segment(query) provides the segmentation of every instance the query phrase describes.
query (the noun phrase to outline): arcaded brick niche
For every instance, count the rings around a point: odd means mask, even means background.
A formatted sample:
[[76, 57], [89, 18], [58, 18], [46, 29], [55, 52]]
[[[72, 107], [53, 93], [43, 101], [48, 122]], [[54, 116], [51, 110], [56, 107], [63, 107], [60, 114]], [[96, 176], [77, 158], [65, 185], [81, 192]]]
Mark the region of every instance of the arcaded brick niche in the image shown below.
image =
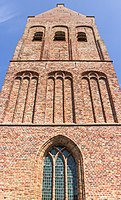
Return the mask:
[[[34, 25], [36, 26], [31, 26], [28, 31], [28, 33], [24, 41], [24, 43], [21, 48], [21, 53], [20, 51], [19, 59], [28, 60], [38, 60], [40, 59], [41, 61], [43, 54], [44, 47], [45, 33], [45, 27], [43, 26], [38, 26]], [[38, 34], [38, 38], [37, 36]]]
[[[53, 71], [53, 66], [49, 73], [45, 70], [43, 73], [43, 78], [40, 72], [39, 73], [32, 71], [23, 71], [16, 74], [12, 83], [11, 89], [9, 94], [9, 98], [6, 106], [5, 113], [4, 122], [17, 123], [38, 123], [42, 114], [44, 118], [43, 123], [49, 124], [52, 123], [54, 124], [69, 123], [118, 123], [117, 111], [115, 107], [116, 104], [114, 103], [111, 88], [108, 79], [105, 73], [98, 71], [87, 71], [83, 72], [79, 68], [80, 74], [74, 72], [73, 68], [65, 71], [59, 70], [57, 71]], [[83, 111], [79, 114], [76, 106], [80, 104], [78, 109]], [[80, 93], [76, 93], [77, 87], [79, 92]], [[79, 119], [82, 115], [82, 120], [79, 121]], [[80, 75], [81, 79], [78, 79]], [[67, 68], [63, 67], [64, 70]], [[78, 81], [75, 80], [77, 77]], [[71, 74], [69, 71], [71, 70]]]
[[34, 119], [35, 106], [36, 100], [37, 91], [38, 79], [38, 74], [34, 72], [29, 72], [21, 72], [16, 75], [14, 79], [10, 95], [10, 100], [9, 98], [8, 106], [6, 112], [5, 121], [15, 123], [19, 122], [20, 123], [33, 123]]
[[50, 49], [48, 50], [49, 56], [48, 58], [51, 60], [69, 60], [70, 57], [69, 52], [69, 32], [68, 27], [64, 26], [55, 26], [53, 27], [52, 28], [52, 29], [50, 37]]
[[86, 122], [107, 123], [105, 122], [111, 123], [118, 122], [116, 113], [114, 105], [112, 98], [110, 89], [106, 75], [100, 72], [95, 72], [91, 71], [93, 72], [86, 72], [82, 73], [82, 88], [83, 96], [85, 111], [85, 122]]
[[1, 157], [1, 168], [2, 176], [0, 184], [1, 186], [0, 199], [15, 200], [54, 200], [58, 199], [63, 200], [117, 200], [121, 199], [120, 171], [120, 149], [121, 95], [120, 90], [114, 69], [107, 52], [106, 48], [99, 35], [95, 23], [94, 17], [88, 17], [65, 8], [63, 4], [59, 4], [56, 8], [34, 17], [29, 17], [27, 23], [24, 33], [17, 46], [6, 76], [0, 98], [0, 121], [1, 145], [0, 149]]
[[48, 74], [47, 87], [46, 107], [46, 122], [53, 123], [75, 123], [75, 112], [74, 99], [73, 82], [73, 78], [71, 73], [62, 71], [55, 71], [57, 72], [52, 72]]
[[95, 35], [94, 31], [92, 27], [84, 26], [77, 26], [76, 29], [76, 42], [77, 50], [76, 48], [77, 54], [77, 58], [75, 59], [79, 60], [77, 59], [81, 60], [85, 59], [89, 60], [93, 59], [96, 60], [100, 59], [97, 47], [97, 41], [95, 39]]

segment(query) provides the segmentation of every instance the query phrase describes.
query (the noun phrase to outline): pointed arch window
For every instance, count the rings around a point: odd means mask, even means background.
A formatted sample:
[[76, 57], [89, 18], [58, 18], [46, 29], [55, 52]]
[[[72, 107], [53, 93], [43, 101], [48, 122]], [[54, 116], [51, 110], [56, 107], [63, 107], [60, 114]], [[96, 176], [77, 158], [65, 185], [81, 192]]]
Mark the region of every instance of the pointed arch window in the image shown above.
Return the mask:
[[52, 200], [50, 199], [59, 200], [78, 200], [77, 181], [77, 169], [76, 162], [73, 156], [65, 147], [61, 146], [55, 146], [50, 149], [50, 150], [46, 155], [44, 159], [43, 177], [42, 196], [42, 200]]
[[56, 33], [55, 31], [54, 41], [65, 41], [65, 32], [63, 31], [57, 31]]

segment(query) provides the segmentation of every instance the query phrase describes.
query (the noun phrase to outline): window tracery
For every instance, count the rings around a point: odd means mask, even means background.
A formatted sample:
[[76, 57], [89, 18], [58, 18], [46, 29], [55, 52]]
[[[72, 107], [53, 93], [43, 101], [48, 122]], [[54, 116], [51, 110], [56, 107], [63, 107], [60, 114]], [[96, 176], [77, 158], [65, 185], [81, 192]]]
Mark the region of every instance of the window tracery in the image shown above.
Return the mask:
[[65, 200], [65, 199], [70, 200], [76, 200], [78, 199], [77, 182], [77, 168], [75, 160], [71, 153], [64, 147], [62, 146], [55, 146], [51, 148], [51, 149], [47, 154], [45, 157], [44, 161], [43, 178], [42, 198], [42, 200], [49, 200], [53, 199], [58, 200], [58, 199]]

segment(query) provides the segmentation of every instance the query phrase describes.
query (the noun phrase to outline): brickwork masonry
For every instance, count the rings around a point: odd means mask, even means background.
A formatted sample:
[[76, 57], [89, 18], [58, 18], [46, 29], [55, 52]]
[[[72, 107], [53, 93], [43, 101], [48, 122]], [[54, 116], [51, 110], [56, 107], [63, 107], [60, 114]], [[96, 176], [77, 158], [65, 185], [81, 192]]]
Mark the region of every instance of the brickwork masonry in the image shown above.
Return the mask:
[[[121, 122], [121, 93], [117, 78], [111, 61], [108, 55], [106, 47], [99, 34], [96, 26], [94, 17], [87, 17], [64, 7], [63, 3], [56, 6], [56, 8], [36, 16], [28, 18], [24, 33], [17, 46], [9, 67], [0, 96], [0, 132], [1, 140], [0, 151], [1, 155], [0, 176], [0, 200], [42, 200], [43, 176], [43, 165], [46, 154], [51, 148], [59, 145], [66, 148], [73, 156], [76, 162], [77, 184], [77, 192], [78, 200], [121, 200]], [[64, 183], [65, 191], [65, 200], [69, 200], [67, 189], [67, 179]], [[54, 187], [54, 182], [51, 189], [51, 191]], [[54, 194], [52, 199], [54, 200]]]

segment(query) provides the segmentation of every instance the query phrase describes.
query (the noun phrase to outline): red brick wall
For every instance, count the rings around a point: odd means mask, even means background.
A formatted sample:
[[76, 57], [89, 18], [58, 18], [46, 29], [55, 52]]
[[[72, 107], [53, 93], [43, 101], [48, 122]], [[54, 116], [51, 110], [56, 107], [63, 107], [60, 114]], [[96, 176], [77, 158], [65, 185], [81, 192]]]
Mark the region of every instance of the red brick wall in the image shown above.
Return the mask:
[[[33, 102], [33, 98], [36, 98], [35, 106], [34, 113], [34, 123], [45, 123], [46, 121], [45, 117], [47, 102], [47, 84], [48, 74], [55, 71], [62, 71], [71, 72], [73, 79], [74, 101], [74, 108], [76, 123], [92, 123], [95, 121], [92, 113], [92, 105], [91, 100], [89, 95], [84, 92], [84, 88], [87, 86], [84, 86], [83, 73], [87, 71], [87, 76], [91, 72], [104, 73], [108, 82], [104, 84], [100, 79], [101, 101], [98, 86], [96, 84], [95, 80], [91, 80], [90, 84], [93, 83], [92, 85], [93, 101], [98, 113], [103, 116], [96, 120], [97, 123], [103, 123], [105, 122], [109, 123], [120, 122], [121, 111], [120, 106], [121, 108], [120, 101], [120, 90], [114, 70], [111, 62], [80, 62], [82, 61], [74, 62], [72, 61], [68, 62], [64, 62], [64, 61], [60, 63], [56, 61], [52, 62], [29, 62], [12, 62], [9, 68], [5, 81], [1, 95], [1, 100], [6, 102], [2, 102], [3, 113], [0, 118], [4, 118], [4, 122], [12, 122], [12, 118], [17, 98], [17, 93], [11, 90], [14, 84], [15, 89], [13, 88], [16, 92], [16, 87], [14, 81], [15, 75], [19, 72], [25, 72], [25, 70], [34, 72], [38, 73], [37, 93], [36, 97], [33, 93], [36, 90], [31, 88], [37, 86], [30, 86], [28, 92], [32, 91], [31, 94], [28, 94], [28, 100], [26, 98], [23, 92], [26, 93], [27, 89], [26, 80], [23, 80], [23, 85], [20, 92], [21, 97], [19, 96], [21, 103], [17, 102], [18, 106], [21, 105], [24, 111], [24, 106], [28, 105], [27, 101]], [[102, 100], [103, 101], [105, 116], [106, 114], [106, 121], [104, 119], [103, 113], [101, 105]], [[111, 103], [113, 106], [115, 111], [116, 112], [112, 113]], [[109, 88], [109, 93], [107, 94], [106, 84]], [[18, 122], [22, 123], [22, 117], [20, 117]], [[32, 120], [28, 120], [24, 122], [32, 122]], [[114, 119], [116, 114], [117, 120]], [[90, 92], [86, 88], [86, 92]], [[99, 75], [98, 79], [99, 78], [103, 75]], [[10, 102], [9, 99], [14, 99]], [[27, 108], [31, 110], [34, 108]], [[17, 87], [17, 91], [18, 93], [18, 85]], [[23, 112], [19, 110], [21, 112], [20, 116]], [[113, 100], [113, 103], [110, 102]], [[111, 99], [109, 102], [109, 98]], [[5, 100], [8, 99], [8, 101]]]
[[120, 187], [121, 179], [120, 172], [121, 174], [120, 161], [121, 152], [120, 149], [120, 134], [121, 130], [120, 126], [55, 126], [12, 126], [4, 126], [4, 125], [0, 127], [2, 142], [1, 151], [2, 155], [1, 160], [2, 171], [1, 180], [2, 190], [1, 195], [3, 200], [5, 197], [10, 200], [17, 199], [39, 199], [41, 195], [42, 167], [41, 161], [43, 158], [41, 157], [42, 149], [46, 149], [54, 143], [50, 140], [54, 137], [59, 135], [67, 137], [65, 140], [65, 146], [68, 146], [68, 142], [66, 140], [71, 140], [77, 145], [81, 152], [83, 157], [83, 161], [82, 165], [84, 169], [84, 179], [86, 200], [92, 199], [97, 200], [107, 199], [108, 200], [112, 199], [117, 200], [121, 198], [121, 192]]

